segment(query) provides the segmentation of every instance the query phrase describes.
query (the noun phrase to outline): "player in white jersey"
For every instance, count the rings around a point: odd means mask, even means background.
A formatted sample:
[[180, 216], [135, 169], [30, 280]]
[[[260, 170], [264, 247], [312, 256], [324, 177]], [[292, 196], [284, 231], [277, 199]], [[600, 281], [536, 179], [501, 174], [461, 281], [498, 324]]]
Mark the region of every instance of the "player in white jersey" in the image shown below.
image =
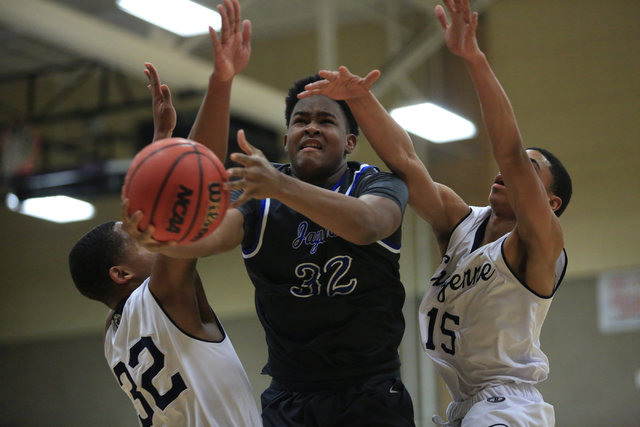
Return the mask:
[[471, 207], [449, 187], [433, 181], [426, 168], [417, 155], [408, 136], [388, 114], [369, 89], [381, 74], [376, 69], [363, 78], [352, 74], [343, 66], [337, 71], [320, 71], [325, 80], [308, 85], [301, 98], [320, 94], [347, 102], [372, 146], [390, 169], [406, 181], [410, 194], [409, 205], [432, 226], [443, 260], [435, 274], [420, 309], [420, 321], [423, 347], [436, 364], [454, 399], [447, 411], [448, 423], [435, 416], [434, 422], [455, 426], [550, 426], [554, 424], [553, 407], [543, 400], [534, 385], [547, 377], [548, 362], [539, 345], [540, 330], [551, 301], [566, 267], [563, 235], [558, 217], [568, 205], [571, 195], [571, 180], [565, 168], [553, 154], [541, 148], [525, 150], [510, 102], [476, 42], [477, 13], [471, 13], [468, 0], [444, 0], [451, 21], [441, 6], [436, 6], [436, 15], [444, 30], [444, 39], [449, 50], [464, 59], [479, 98], [494, 157], [500, 169], [491, 188], [488, 207], [482, 208]]
[[[423, 347], [436, 365], [454, 400], [447, 413], [449, 421], [464, 418], [466, 425], [491, 425], [501, 422], [507, 425], [552, 425], [554, 417], [551, 405], [545, 403], [535, 388], [530, 386], [546, 379], [549, 370], [547, 358], [540, 348], [540, 331], [551, 302], [551, 296], [539, 295], [516, 277], [503, 256], [503, 244], [508, 234], [482, 246], [487, 224], [491, 215], [491, 207], [471, 207], [471, 212], [453, 229], [444, 258], [431, 280], [431, 285], [421, 304], [419, 319]], [[564, 250], [557, 261], [554, 282], [556, 288], [564, 276], [567, 261]], [[514, 411], [510, 405], [512, 400], [521, 399], [524, 392], [528, 399]], [[490, 422], [493, 411], [497, 411], [501, 414]]]
[[[262, 422], [249, 381], [229, 339], [208, 302], [193, 258], [180, 259], [152, 253], [138, 245], [124, 230], [128, 225], [112, 221], [96, 227], [78, 241], [69, 254], [70, 273], [76, 286], [83, 295], [103, 303], [113, 309], [107, 319], [104, 346], [105, 356], [120, 386], [132, 401], [142, 426], [261, 426]], [[215, 52], [215, 68], [210, 79], [206, 97], [198, 117], [204, 116], [215, 124], [211, 147], [220, 158], [225, 158], [228, 132], [229, 95], [233, 77], [245, 66], [249, 58], [250, 23], [241, 23], [238, 0], [227, 0], [218, 9], [222, 18], [221, 38], [211, 31]], [[176, 116], [168, 87], [161, 85], [155, 67], [146, 63], [146, 73], [150, 81], [155, 128], [154, 140], [170, 137], [176, 122]], [[141, 216], [140, 211], [128, 218], [126, 202], [123, 206], [123, 215], [136, 229]], [[188, 136], [193, 139], [203, 137], [196, 131]]]
[[123, 231], [121, 222], [110, 221], [95, 227], [78, 241], [69, 254], [70, 271], [77, 287], [84, 295], [104, 303], [113, 309], [107, 319], [104, 344], [105, 357], [118, 383], [132, 401], [142, 426], [261, 426], [261, 420], [249, 380], [229, 339], [208, 302], [193, 259], [176, 259], [152, 253], [140, 247]]

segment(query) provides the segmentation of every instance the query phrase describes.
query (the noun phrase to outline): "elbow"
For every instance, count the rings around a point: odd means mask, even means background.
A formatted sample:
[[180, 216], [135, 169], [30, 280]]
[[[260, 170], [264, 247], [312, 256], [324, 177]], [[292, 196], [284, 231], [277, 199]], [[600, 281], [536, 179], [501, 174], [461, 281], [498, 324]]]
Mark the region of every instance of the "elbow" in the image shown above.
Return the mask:
[[379, 240], [379, 239], [375, 230], [364, 230], [354, 239], [353, 243], [354, 243], [358, 245], [369, 245], [374, 243]]
[[345, 239], [352, 243], [363, 246], [372, 244], [385, 237], [381, 235], [380, 226], [373, 221], [359, 220], [351, 227], [352, 233]]

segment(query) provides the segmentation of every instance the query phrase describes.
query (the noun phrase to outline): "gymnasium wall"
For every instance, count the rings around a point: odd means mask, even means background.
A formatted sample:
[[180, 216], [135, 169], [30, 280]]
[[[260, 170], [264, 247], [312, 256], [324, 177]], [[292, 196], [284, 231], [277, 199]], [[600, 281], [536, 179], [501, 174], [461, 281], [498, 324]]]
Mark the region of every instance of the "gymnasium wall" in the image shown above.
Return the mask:
[[[636, 0], [495, 0], [481, 18], [481, 43], [514, 106], [526, 145], [548, 147], [562, 159], [574, 178], [574, 197], [562, 219], [569, 261], [566, 280], [556, 296], [542, 334], [542, 344], [551, 361], [550, 379], [539, 387], [549, 402], [555, 405], [558, 427], [587, 427], [605, 425], [635, 425], [640, 415], [640, 392], [633, 381], [640, 367], [640, 331], [604, 334], [597, 329], [598, 302], [596, 284], [600, 273], [614, 269], [640, 266], [640, 157], [638, 147], [640, 131], [640, 3]], [[119, 204], [115, 197], [99, 197], [95, 201], [100, 215], [89, 223], [59, 225], [21, 216], [0, 208], [0, 426], [136, 426], [137, 422], [131, 405], [117, 386], [103, 359], [101, 339], [107, 308], [79, 295], [68, 278], [66, 259], [68, 248], [91, 226], [119, 216]], [[238, 252], [204, 259], [199, 264], [211, 302], [228, 331], [258, 395], [269, 380], [258, 374], [266, 356], [263, 333], [254, 314], [252, 290]], [[403, 345], [404, 375], [413, 394], [419, 425], [429, 426], [428, 413], [435, 404], [441, 414], [448, 398], [440, 386], [436, 403], [423, 388], [434, 384], [423, 364], [416, 337], [414, 313], [425, 286], [427, 265], [434, 261], [427, 243], [404, 245], [401, 270], [407, 289], [407, 336]], [[496, 168], [488, 154], [485, 136], [443, 147], [415, 141], [435, 178], [459, 190], [471, 203], [484, 203]], [[311, 72], [315, 57], [305, 46], [304, 33], [297, 40], [276, 40], [270, 45], [256, 46], [247, 75], [268, 73], [274, 87], [284, 90], [293, 79]], [[439, 53], [432, 61], [411, 74], [417, 85], [435, 97], [455, 104], [476, 120], [480, 116], [463, 66], [447, 53]], [[340, 61], [361, 74], [379, 65], [371, 46], [386, 45], [379, 28], [340, 29]], [[430, 242], [428, 230], [416, 224], [410, 211], [403, 232], [417, 241]], [[362, 137], [354, 158], [380, 164]], [[388, 93], [382, 98], [388, 108], [397, 102], [398, 93]], [[285, 52], [299, 59], [287, 62]]]

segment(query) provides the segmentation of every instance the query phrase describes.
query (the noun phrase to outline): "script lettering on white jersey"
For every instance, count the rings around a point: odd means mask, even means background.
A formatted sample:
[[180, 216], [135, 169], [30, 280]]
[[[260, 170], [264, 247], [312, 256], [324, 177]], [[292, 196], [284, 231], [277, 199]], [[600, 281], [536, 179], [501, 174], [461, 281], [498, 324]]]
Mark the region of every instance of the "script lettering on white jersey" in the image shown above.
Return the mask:
[[[437, 296], [438, 302], [445, 302], [447, 289], [454, 291], [461, 289], [473, 287], [482, 281], [489, 281], [496, 271], [495, 267], [489, 262], [485, 262], [479, 265], [469, 267], [461, 273], [449, 274], [446, 268], [437, 273], [430, 279], [433, 286], [442, 286]], [[445, 263], [449, 261], [446, 259]]]

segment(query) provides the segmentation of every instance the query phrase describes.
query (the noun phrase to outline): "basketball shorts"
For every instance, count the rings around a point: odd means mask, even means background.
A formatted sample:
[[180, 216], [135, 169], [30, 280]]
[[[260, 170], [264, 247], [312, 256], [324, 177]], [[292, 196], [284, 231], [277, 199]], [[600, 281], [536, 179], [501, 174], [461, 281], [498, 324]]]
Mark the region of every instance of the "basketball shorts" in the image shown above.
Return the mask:
[[315, 427], [415, 427], [412, 400], [400, 379], [391, 379], [373, 379], [360, 384], [333, 390], [295, 391], [283, 389], [274, 383], [262, 393], [261, 400], [264, 427]]
[[465, 427], [551, 427], [555, 425], [555, 418], [553, 406], [545, 402], [539, 392], [532, 384], [517, 384], [513, 383], [485, 388], [468, 400], [450, 402], [447, 412], [448, 423], [442, 423], [442, 425]]

